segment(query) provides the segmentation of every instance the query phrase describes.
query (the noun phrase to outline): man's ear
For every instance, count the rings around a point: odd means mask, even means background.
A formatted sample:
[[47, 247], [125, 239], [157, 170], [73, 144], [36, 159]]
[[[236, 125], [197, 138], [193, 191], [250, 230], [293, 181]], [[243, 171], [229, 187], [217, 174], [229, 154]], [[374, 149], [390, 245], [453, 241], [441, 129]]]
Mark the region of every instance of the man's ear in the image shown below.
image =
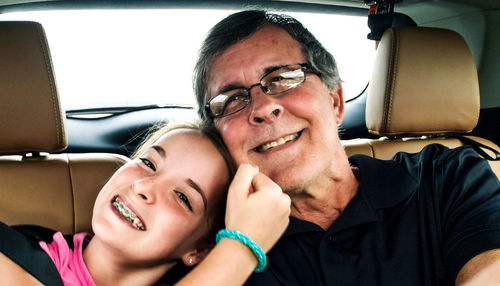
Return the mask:
[[188, 252], [181, 257], [182, 262], [187, 266], [191, 267], [201, 262], [208, 254], [214, 246], [213, 244], [204, 244], [196, 249]]
[[333, 109], [335, 110], [337, 124], [339, 124], [342, 122], [344, 113], [343, 89], [341, 83], [339, 83], [337, 89], [333, 91], [330, 91], [330, 96], [332, 100], [333, 105]]

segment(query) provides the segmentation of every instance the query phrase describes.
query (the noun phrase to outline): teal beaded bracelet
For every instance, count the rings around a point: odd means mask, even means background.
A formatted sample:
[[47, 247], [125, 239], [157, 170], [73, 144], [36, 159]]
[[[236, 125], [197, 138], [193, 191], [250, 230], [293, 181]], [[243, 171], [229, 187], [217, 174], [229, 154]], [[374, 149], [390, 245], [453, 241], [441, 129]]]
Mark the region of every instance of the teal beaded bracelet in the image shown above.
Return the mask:
[[260, 247], [253, 241], [250, 238], [238, 231], [222, 229], [216, 234], [216, 244], [223, 238], [229, 238], [234, 239], [249, 247], [257, 258], [258, 260], [258, 264], [254, 271], [255, 272], [260, 272], [264, 270], [267, 264], [267, 260], [266, 256]]

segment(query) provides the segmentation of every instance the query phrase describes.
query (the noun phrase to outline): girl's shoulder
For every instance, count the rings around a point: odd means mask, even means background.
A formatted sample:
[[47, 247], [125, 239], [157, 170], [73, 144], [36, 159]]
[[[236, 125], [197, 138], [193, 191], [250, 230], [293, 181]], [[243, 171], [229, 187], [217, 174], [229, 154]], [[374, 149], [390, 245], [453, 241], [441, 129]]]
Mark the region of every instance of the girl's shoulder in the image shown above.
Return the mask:
[[43, 285], [41, 282], [12, 260], [1, 252], [0, 253], [0, 275], [2, 278], [2, 283], [5, 283], [5, 285]]
[[[8, 226], [0, 221], [0, 251], [2, 260], [0, 272], [6, 275], [1, 276], [3, 280], [7, 276], [13, 279], [25, 279], [28, 284], [29, 278], [33, 278], [35, 282], [37, 280], [46, 285], [62, 285], [62, 281], [56, 268], [51, 259], [43, 249], [39, 245], [39, 241], [51, 241], [53, 234], [57, 231], [42, 227], [29, 225], [17, 226]], [[25, 285], [20, 283], [15, 284], [8, 283], [8, 285]], [[25, 273], [24, 276], [18, 273]]]

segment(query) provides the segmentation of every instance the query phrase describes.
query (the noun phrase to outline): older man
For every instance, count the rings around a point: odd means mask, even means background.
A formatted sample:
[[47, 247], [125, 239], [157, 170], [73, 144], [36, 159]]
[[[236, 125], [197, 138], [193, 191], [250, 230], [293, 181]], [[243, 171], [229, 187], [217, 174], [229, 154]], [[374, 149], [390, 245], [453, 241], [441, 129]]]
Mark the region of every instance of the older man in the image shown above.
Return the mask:
[[[500, 184], [486, 162], [467, 147], [452, 150], [436, 145], [428, 146], [418, 155], [401, 154], [389, 161], [382, 161], [359, 155], [348, 158], [340, 142], [337, 126], [343, 120], [344, 106], [341, 83], [334, 59], [306, 28], [293, 18], [261, 11], [244, 11], [228, 16], [212, 28], [201, 49], [195, 73], [195, 89], [202, 118], [218, 128], [236, 163], [252, 163], [282, 187], [292, 200], [291, 220], [288, 229], [268, 255], [269, 265], [264, 272], [253, 275], [247, 283], [253, 285], [445, 285], [464, 282], [500, 257]], [[474, 175], [466, 171], [474, 167]]]

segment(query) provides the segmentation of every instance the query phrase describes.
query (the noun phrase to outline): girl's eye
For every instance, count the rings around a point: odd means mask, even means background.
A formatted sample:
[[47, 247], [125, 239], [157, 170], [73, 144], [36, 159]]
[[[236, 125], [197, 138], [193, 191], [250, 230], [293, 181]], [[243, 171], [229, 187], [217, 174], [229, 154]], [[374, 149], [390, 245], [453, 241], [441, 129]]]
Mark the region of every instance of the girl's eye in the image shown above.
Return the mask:
[[154, 164], [149, 160], [144, 158], [140, 158], [140, 159], [144, 165], [151, 169], [151, 170], [156, 171], [156, 168]]
[[189, 201], [188, 197], [184, 194], [180, 192], [176, 192], [176, 193], [179, 198], [189, 209], [190, 210], [192, 211], [192, 208]]

